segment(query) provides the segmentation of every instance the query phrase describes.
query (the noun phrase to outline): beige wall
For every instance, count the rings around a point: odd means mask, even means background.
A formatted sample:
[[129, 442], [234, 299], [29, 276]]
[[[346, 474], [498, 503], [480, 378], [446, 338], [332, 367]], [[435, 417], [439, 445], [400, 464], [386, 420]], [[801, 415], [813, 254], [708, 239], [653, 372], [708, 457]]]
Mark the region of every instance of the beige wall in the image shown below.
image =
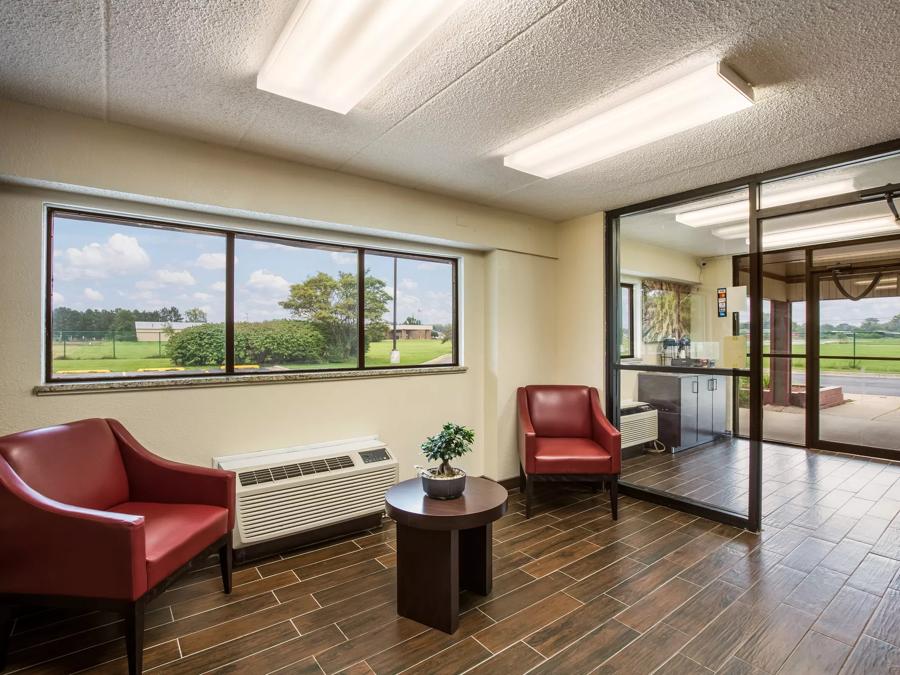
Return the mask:
[[554, 383], [556, 375], [557, 338], [555, 329], [557, 324], [557, 261], [503, 251], [494, 251], [487, 256], [487, 297], [485, 318], [487, 342], [485, 411], [486, 415], [486, 443], [496, 449], [495, 453], [485, 453], [485, 475], [507, 477], [518, 476], [516, 391], [518, 387], [530, 384]]
[[597, 213], [558, 224], [558, 320], [556, 338], [558, 349], [557, 377], [560, 383], [586, 384], [605, 392], [605, 357], [604, 250], [604, 213]]
[[638, 277], [646, 277], [692, 284], [700, 284], [700, 268], [696, 257], [682, 252], [656, 246], [643, 241], [622, 239], [620, 243], [620, 274]]
[[[382, 436], [400, 457], [402, 477], [412, 476], [412, 464], [423, 462], [417, 446], [447, 420], [472, 425], [477, 431], [476, 452], [460, 463], [470, 472], [502, 479], [516, 475], [514, 394], [516, 385], [556, 378], [556, 230], [552, 222], [233, 150], [22, 105], [0, 102], [0, 349], [0, 434], [92, 416], [118, 417], [147, 445], [166, 457], [206, 465], [212, 456], [371, 434]], [[331, 240], [374, 242], [407, 249], [462, 257], [462, 350], [467, 372], [416, 377], [35, 397], [31, 388], [41, 381], [43, 204], [56, 203]]]

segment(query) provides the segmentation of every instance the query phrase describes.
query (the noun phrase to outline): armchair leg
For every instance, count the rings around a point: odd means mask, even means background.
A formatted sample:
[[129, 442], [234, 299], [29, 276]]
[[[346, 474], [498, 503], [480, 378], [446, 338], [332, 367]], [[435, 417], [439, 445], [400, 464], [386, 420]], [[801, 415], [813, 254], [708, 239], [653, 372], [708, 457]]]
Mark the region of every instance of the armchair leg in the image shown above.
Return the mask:
[[13, 606], [6, 604], [0, 604], [0, 672], [6, 667], [6, 662], [9, 645], [10, 635], [11, 634], [14, 620]]
[[524, 494], [526, 490], [526, 477], [524, 469], [520, 462], [519, 481], [519, 488], [520, 494]]
[[145, 603], [143, 599], [139, 599], [128, 606], [125, 611], [125, 635], [128, 660], [128, 669], [129, 675], [140, 675], [142, 671], [144, 620]]
[[526, 512], [525, 510], [526, 519], [530, 518], [532, 514], [532, 506], [534, 491], [534, 479], [528, 479], [526, 475], [525, 483], [526, 481], [526, 488], [525, 492], [526, 496]]
[[230, 594], [232, 590], [232, 569], [233, 561], [232, 540], [230, 534], [225, 544], [219, 549], [218, 554], [222, 579], [225, 594]]
[[610, 487], [610, 498], [611, 508], [613, 520], [617, 520], [617, 485], [618, 477], [619, 476], [615, 475], [610, 478], [609, 489]]

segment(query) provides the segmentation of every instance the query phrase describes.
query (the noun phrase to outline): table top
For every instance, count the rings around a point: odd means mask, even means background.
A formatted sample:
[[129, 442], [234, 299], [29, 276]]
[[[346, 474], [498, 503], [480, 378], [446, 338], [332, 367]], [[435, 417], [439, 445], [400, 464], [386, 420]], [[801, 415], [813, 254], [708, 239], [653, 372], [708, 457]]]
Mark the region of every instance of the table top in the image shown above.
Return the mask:
[[385, 498], [387, 515], [400, 524], [421, 529], [442, 530], [467, 529], [484, 525], [499, 518], [506, 512], [508, 494], [505, 488], [493, 481], [481, 478], [467, 477], [466, 488], [462, 496], [451, 500], [440, 500], [427, 497], [422, 487], [421, 479], [417, 478], [401, 482], [389, 489]]

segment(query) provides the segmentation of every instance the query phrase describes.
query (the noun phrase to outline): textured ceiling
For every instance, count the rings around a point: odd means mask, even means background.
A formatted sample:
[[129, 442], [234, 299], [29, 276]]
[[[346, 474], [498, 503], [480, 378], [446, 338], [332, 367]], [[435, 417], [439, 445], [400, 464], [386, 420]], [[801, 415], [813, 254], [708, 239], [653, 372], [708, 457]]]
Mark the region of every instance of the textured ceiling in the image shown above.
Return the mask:
[[[470, 0], [346, 116], [256, 90], [255, 75], [296, 3], [283, 0], [0, 0], [0, 96], [187, 136], [559, 220], [623, 205], [857, 147], [900, 137], [900, 95], [896, 27], [900, 21], [900, 2], [857, 0], [851, 4], [819, 0], [630, 0]], [[550, 130], [556, 121], [605, 106], [634, 90], [636, 81], [720, 57], [756, 86], [757, 105], [746, 111], [554, 179], [543, 180], [502, 166], [502, 154], [518, 139]]]

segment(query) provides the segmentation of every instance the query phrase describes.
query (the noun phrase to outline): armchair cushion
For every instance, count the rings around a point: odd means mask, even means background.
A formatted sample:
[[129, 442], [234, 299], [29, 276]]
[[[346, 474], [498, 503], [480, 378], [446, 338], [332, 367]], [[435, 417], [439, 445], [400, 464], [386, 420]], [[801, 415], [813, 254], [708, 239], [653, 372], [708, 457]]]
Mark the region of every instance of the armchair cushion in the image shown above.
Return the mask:
[[538, 437], [590, 437], [592, 433], [590, 398], [590, 388], [586, 386], [542, 385], [526, 387], [528, 408], [534, 429]]
[[152, 588], [227, 533], [229, 528], [229, 513], [227, 508], [198, 504], [180, 504], [137, 502], [125, 502], [109, 508], [111, 512], [143, 516], [144, 520], [147, 587]]
[[609, 452], [589, 438], [539, 437], [535, 439], [534, 473], [543, 474], [605, 474], [616, 473], [613, 469], [613, 459]]
[[0, 454], [19, 477], [31, 488], [45, 497], [66, 504], [82, 508], [103, 510], [129, 499], [129, 484], [118, 443], [106, 421], [101, 419], [87, 419], [72, 423], [18, 433], [0, 438]]

